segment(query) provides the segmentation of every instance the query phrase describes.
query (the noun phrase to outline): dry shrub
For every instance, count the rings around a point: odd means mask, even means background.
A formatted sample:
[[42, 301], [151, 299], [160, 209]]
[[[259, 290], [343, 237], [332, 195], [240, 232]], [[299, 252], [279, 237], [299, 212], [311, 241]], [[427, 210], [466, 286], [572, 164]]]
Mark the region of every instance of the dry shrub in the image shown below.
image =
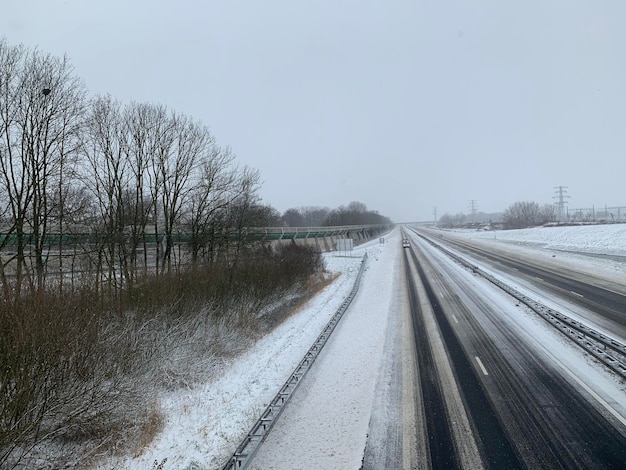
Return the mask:
[[268, 328], [259, 312], [297, 300], [311, 288], [309, 277], [322, 269], [321, 255], [304, 246], [288, 245], [274, 250], [266, 248], [245, 251], [238, 259], [140, 279], [132, 288], [109, 297], [88, 288], [72, 291], [42, 290], [32, 295], [0, 302], [0, 467], [33, 466], [43, 461], [51, 465], [84, 465], [99, 456], [123, 452], [140, 453], [161, 429], [162, 419], [156, 402], [146, 410], [146, 398], [154, 390], [187, 387], [209, 378], [226, 356], [237, 355]]
[[0, 373], [0, 466], [15, 466], [25, 456], [43, 442], [75, 442], [96, 441], [126, 427], [133, 418], [132, 411], [121, 407], [118, 403], [128, 404], [138, 394], [130, 383], [124, 383], [118, 372], [118, 365], [108, 357], [102, 354], [101, 315], [92, 305], [97, 304], [89, 292], [78, 292], [59, 294], [43, 290], [31, 296], [20, 298], [13, 302], [4, 301], [0, 305], [0, 359], [2, 366]]

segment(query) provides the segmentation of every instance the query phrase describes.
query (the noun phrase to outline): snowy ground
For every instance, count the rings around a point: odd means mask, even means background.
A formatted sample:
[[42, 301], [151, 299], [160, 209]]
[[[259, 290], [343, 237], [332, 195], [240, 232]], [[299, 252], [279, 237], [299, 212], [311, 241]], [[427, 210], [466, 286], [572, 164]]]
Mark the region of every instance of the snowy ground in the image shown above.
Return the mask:
[[397, 229], [389, 238], [389, 243], [382, 250], [380, 245], [369, 246], [368, 269], [364, 274], [360, 290], [311, 369], [303, 381], [253, 461], [251, 468], [257, 470], [314, 468], [319, 469], [360, 469], [366, 442], [376, 387], [383, 355], [394, 285], [394, 267], [396, 259], [401, 257], [399, 234]]
[[[573, 277], [577, 273], [592, 277], [594, 284], [619, 293], [626, 294], [626, 224], [561, 227], [551, 227], [493, 232], [461, 231], [448, 231], [436, 232], [446, 237], [470, 240], [493, 252], [501, 252], [513, 257], [534, 259], [561, 272], [570, 272]], [[579, 321], [583, 322], [610, 337], [623, 342], [626, 338], [623, 327], [616, 328], [614, 324], [576, 304], [562, 299], [556, 299], [531, 282], [520, 279], [512, 272], [501, 272], [478, 260], [471, 260], [485, 271], [495, 276], [526, 295]]]
[[564, 227], [549, 227], [490, 232], [473, 232], [473, 238], [493, 238], [505, 242], [563, 251], [572, 251], [593, 254], [615, 255], [626, 256], [626, 224], [612, 224], [610, 225], [588, 225]]
[[[338, 400], [349, 405], [354, 412], [353, 416], [338, 416], [337, 420], [353, 418], [357, 431], [350, 438], [358, 441], [332, 448], [332, 435], [326, 418], [326, 428], [318, 430], [323, 439], [309, 445], [305, 452], [334, 452], [338, 449], [348, 449], [342, 460], [335, 457], [332, 461], [345, 463], [345, 468], [359, 468], [379, 368], [366, 366], [378, 364], [382, 355], [387, 312], [385, 308], [392, 304], [394, 262], [400, 254], [400, 231], [395, 229], [383, 245], [376, 240], [358, 247], [347, 257], [334, 252], [325, 255], [328, 270], [342, 273], [337, 280], [245, 354], [224, 365], [220, 377], [203, 385], [162, 395], [161, 399], [166, 418], [165, 428], [140, 456], [107, 463], [100, 468], [148, 469], [164, 461], [163, 469], [216, 469], [222, 466], [291, 373], [351, 289], [364, 253], [368, 251], [369, 259], [359, 294], [327, 345], [328, 351], [317, 360], [321, 363], [334, 361], [330, 368], [333, 374], [312, 370], [309, 374], [320, 374], [316, 381], [323, 381], [332, 388], [333, 397], [319, 397], [320, 405]], [[503, 232], [468, 232], [458, 235], [517, 250], [532, 256], [552, 257], [553, 250], [558, 250], [560, 260], [582, 268], [592, 266], [592, 270], [623, 284], [626, 277], [626, 262], [568, 253], [578, 251], [596, 254], [626, 255], [626, 225], [598, 226], [534, 229]], [[354, 367], [361, 371], [362, 388], [352, 390], [346, 386], [346, 378], [353, 377]], [[288, 433], [290, 428], [282, 416], [276, 429], [277, 433]], [[295, 394], [306, 394], [313, 398], [317, 390], [302, 388]], [[364, 350], [363, 354], [354, 354], [355, 348]], [[302, 409], [303, 414], [312, 412]]]

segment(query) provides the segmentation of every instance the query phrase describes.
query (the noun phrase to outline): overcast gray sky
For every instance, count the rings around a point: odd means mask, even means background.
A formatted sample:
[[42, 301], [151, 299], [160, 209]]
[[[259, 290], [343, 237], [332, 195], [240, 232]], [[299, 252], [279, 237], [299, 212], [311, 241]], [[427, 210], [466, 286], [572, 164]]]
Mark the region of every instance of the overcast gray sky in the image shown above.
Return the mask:
[[470, 200], [476, 200], [478, 211], [499, 212], [518, 200], [553, 203], [554, 186], [568, 186], [569, 208], [626, 205], [626, 0], [425, 1], [413, 0], [265, 0], [261, 1], [139, 0], [3, 0], [0, 12], [0, 34], [13, 44], [22, 43], [58, 55], [66, 53], [92, 94], [110, 94], [119, 100], [161, 103], [208, 124], [221, 145], [231, 145], [239, 162], [261, 170], [263, 201], [282, 211], [290, 207], [317, 205], [333, 207], [357, 200], [398, 222], [432, 219], [435, 205], [439, 214], [470, 212]]

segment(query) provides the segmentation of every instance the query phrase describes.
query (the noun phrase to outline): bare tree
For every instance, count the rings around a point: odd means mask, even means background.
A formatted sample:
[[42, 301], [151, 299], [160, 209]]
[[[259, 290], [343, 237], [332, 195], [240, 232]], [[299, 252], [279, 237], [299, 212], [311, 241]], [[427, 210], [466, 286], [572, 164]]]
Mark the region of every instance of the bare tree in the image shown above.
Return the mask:
[[[3, 208], [4, 218], [7, 222], [0, 248], [3, 248], [14, 236], [17, 243], [17, 253], [18, 271], [16, 290], [18, 296], [21, 288], [21, 272], [23, 268], [24, 248], [24, 227], [27, 215], [26, 211], [32, 197], [27, 178], [28, 174], [24, 169], [19, 151], [15, 142], [15, 131], [19, 128], [17, 120], [17, 108], [18, 104], [15, 99], [18, 94], [18, 85], [21, 69], [21, 64], [26, 53], [23, 47], [10, 46], [3, 38], [0, 42], [0, 161], [1, 193], [7, 205]], [[4, 295], [7, 299], [11, 290], [6, 275], [6, 268], [14, 259], [13, 257], [0, 262]]]
[[272, 206], [268, 204], [256, 203], [251, 205], [247, 211], [245, 222], [245, 227], [279, 227], [282, 221], [280, 213]]
[[540, 206], [535, 202], [517, 202], [508, 207], [503, 214], [503, 221], [505, 228], [512, 229], [516, 229], [530, 227], [538, 225], [540, 222]]
[[384, 225], [391, 224], [390, 219], [381, 215], [376, 211], [368, 210], [366, 205], [357, 201], [353, 201], [347, 206], [340, 206], [336, 209], [330, 212], [325, 220], [324, 225], [330, 226], [351, 225]]
[[346, 210], [355, 214], [361, 214], [367, 212], [367, 207], [365, 204], [358, 201], [353, 201], [349, 203]]
[[92, 102], [87, 121], [84, 151], [88, 166], [83, 180], [91, 192], [97, 204], [100, 223], [95, 227], [96, 233], [94, 238], [98, 241], [96, 266], [99, 278], [102, 274], [102, 268], [108, 268], [107, 277], [110, 287], [114, 287], [119, 274], [116, 266], [121, 267], [121, 272], [128, 282], [132, 281], [128, 267], [128, 258], [124, 240], [124, 193], [131, 183], [129, 164], [124, 147], [124, 130], [121, 115], [121, 105], [108, 97], [99, 97]]
[[[35, 50], [29, 51], [21, 47], [10, 47], [3, 40], [0, 45], [2, 99], [1, 108], [2, 145], [0, 149], [0, 168], [3, 190], [9, 201], [9, 217], [12, 222], [9, 232], [16, 235], [17, 252], [16, 261], [16, 287], [18, 295], [21, 290], [23, 274], [27, 274], [32, 287], [42, 288], [44, 282], [45, 266], [49, 252], [46, 248], [53, 223], [57, 223], [56, 231], [61, 233], [63, 220], [62, 201], [68, 182], [64, 178], [72, 157], [76, 156], [82, 123], [85, 91], [82, 82], [72, 74], [72, 69], [66, 57], [59, 59]], [[33, 263], [27, 263], [25, 248], [29, 243], [33, 249], [35, 279], [30, 276]], [[55, 214], [53, 201], [58, 193], [59, 204]]]
[[330, 209], [327, 207], [322, 207], [312, 206], [310, 207], [304, 207], [300, 209], [300, 211], [303, 217], [305, 226], [317, 227], [322, 226], [324, 222], [330, 213]]
[[539, 215], [539, 224], [545, 224], [549, 223], [556, 222], [558, 218], [558, 214], [557, 207], [553, 204], [545, 204], [540, 208]]
[[202, 157], [199, 167], [199, 177], [192, 191], [189, 203], [190, 207], [188, 219], [188, 224], [191, 234], [190, 247], [193, 262], [198, 262], [201, 254], [209, 261], [214, 261], [216, 250], [221, 238], [222, 232], [221, 228], [227, 208], [238, 198], [238, 168], [233, 165], [235, 157], [230, 148], [221, 148], [215, 145], [211, 145], [210, 151]]
[[305, 226], [304, 218], [302, 214], [297, 208], [291, 208], [286, 210], [283, 214], [281, 218], [284, 225], [288, 227], [301, 227]]
[[148, 263], [147, 234], [150, 215], [155, 213], [157, 201], [156, 192], [157, 188], [151, 189], [151, 175], [149, 171], [152, 155], [157, 148], [160, 111], [158, 107], [146, 104], [131, 103], [125, 110], [124, 119], [127, 140], [125, 146], [128, 162], [133, 175], [134, 183], [129, 190], [129, 217], [131, 253], [131, 263], [134, 269], [137, 270], [137, 261], [136, 252], [139, 245], [143, 245], [143, 259], [144, 273], [147, 273]]
[[259, 200], [258, 193], [257, 194], [260, 178], [259, 172], [245, 167], [238, 180], [238, 195], [229, 208], [229, 214], [227, 226], [231, 230], [235, 240], [235, 249], [233, 255], [235, 262], [240, 253], [241, 249], [246, 244], [246, 229], [251, 226], [257, 226], [250, 223], [250, 215], [253, 209]]
[[149, 154], [149, 164], [147, 169], [146, 178], [150, 200], [150, 207], [152, 211], [153, 236], [156, 243], [155, 265], [157, 275], [159, 264], [162, 258], [160, 225], [161, 221], [160, 217], [161, 209], [160, 197], [163, 183], [162, 178], [162, 173], [158, 163], [160, 159], [159, 155], [169, 152], [172, 145], [173, 123], [165, 106], [159, 105], [143, 105], [145, 112], [146, 118], [144, 122], [144, 132], [146, 132], [147, 146], [147, 150]]
[[169, 132], [165, 134], [157, 154], [153, 156], [155, 172], [160, 184], [160, 199], [163, 217], [165, 245], [162, 257], [161, 271], [171, 267], [174, 242], [174, 230], [181, 221], [184, 209], [192, 190], [192, 177], [200, 159], [208, 150], [213, 141], [207, 128], [185, 116], [173, 114], [171, 118], [172, 125]]

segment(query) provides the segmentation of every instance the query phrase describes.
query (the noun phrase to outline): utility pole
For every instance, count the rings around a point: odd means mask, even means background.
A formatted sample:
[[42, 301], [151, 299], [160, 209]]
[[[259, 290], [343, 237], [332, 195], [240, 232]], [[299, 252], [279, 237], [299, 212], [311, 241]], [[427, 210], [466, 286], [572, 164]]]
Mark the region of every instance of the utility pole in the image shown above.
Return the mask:
[[557, 211], [558, 217], [559, 222], [563, 221], [564, 217], [564, 208], [567, 203], [565, 199], [570, 198], [567, 194], [567, 186], [557, 186], [553, 188], [556, 195], [552, 198], [557, 200], [556, 204], [558, 209]]
[[437, 207], [435, 206], [434, 205], [433, 210], [434, 224], [437, 225]]
[[477, 209], [477, 201], [475, 200], [470, 200], [470, 204], [469, 207], [471, 211], [472, 217], [472, 222], [475, 222], [476, 215]]

